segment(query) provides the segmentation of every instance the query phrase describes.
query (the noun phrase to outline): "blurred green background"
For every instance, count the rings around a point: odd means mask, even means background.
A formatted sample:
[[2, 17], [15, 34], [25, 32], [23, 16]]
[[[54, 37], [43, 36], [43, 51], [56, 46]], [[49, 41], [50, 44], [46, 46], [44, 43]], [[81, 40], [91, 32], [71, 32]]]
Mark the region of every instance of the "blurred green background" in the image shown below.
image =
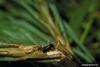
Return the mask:
[[[0, 0], [0, 42], [9, 43], [28, 44], [47, 44], [49, 40], [50, 41], [53, 42], [57, 40], [57, 35], [54, 33], [60, 32], [64, 38], [68, 40], [71, 47], [76, 56], [78, 56], [83, 63], [94, 63], [99, 61], [100, 57], [99, 58], [100, 54], [100, 0]], [[58, 31], [56, 31], [56, 26], [57, 26], [61, 29]], [[2, 59], [0, 60], [4, 60], [6, 59]], [[0, 46], [2, 46], [1, 44]]]

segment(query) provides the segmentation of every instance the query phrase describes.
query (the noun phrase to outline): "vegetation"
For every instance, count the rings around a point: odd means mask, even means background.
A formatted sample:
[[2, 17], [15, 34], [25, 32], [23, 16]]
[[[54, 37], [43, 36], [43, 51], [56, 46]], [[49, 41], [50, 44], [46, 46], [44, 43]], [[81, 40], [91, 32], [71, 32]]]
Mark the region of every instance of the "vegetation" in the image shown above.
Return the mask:
[[[55, 42], [59, 40], [63, 43], [66, 44], [69, 51], [74, 53], [76, 56], [80, 57], [81, 62], [86, 63], [92, 63], [97, 62], [96, 58], [99, 54], [100, 56], [100, 4], [99, 6], [100, 1], [98, 0], [0, 0], [0, 42], [7, 43], [16, 44], [14, 43], [23, 44], [37, 44], [44, 45], [48, 44], [48, 41], [53, 42]], [[5, 60], [5, 61], [9, 59], [10, 60], [9, 58], [3, 59], [1, 57], [1, 61]], [[1, 44], [0, 46], [2, 46]]]

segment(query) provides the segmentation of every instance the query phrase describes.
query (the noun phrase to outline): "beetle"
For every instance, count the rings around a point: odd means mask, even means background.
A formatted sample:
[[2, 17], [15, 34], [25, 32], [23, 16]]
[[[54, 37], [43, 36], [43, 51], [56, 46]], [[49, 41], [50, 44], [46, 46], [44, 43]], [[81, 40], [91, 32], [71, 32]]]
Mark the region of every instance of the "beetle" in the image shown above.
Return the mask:
[[53, 49], [54, 49], [54, 45], [52, 44], [50, 44], [45, 46], [42, 48], [43, 53], [44, 52], [45, 53]]

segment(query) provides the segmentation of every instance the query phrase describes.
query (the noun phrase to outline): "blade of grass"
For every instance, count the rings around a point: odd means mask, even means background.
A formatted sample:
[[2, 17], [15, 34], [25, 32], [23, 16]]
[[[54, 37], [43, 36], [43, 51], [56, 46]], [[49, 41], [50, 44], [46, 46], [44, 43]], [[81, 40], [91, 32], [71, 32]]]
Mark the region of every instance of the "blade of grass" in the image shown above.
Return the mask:
[[[46, 33], [46, 30], [43, 28], [44, 26], [45, 25], [41, 24], [41, 20], [39, 16], [38, 17], [39, 14], [33, 9], [31, 8], [33, 7], [31, 7], [27, 4], [24, 2], [20, 0], [21, 1], [17, 0], [19, 1], [15, 1], [24, 7], [30, 14], [26, 14], [32, 16], [32, 18], [34, 22], [32, 22], [41, 28], [39, 29], [43, 29]], [[23, 16], [23, 15], [22, 14], [22, 16]]]
[[15, 58], [7, 57], [0, 57], [0, 61], [16, 61], [16, 59]]
[[20, 29], [20, 31], [24, 33], [25, 37], [34, 44], [37, 44], [37, 42], [34, 37], [31, 36], [29, 32], [24, 29]]
[[77, 7], [78, 8], [74, 10], [76, 11], [73, 11], [70, 17], [70, 21], [69, 24], [72, 28], [78, 35], [79, 38], [79, 34], [77, 30], [78, 30], [80, 26], [82, 21], [87, 13], [88, 13], [89, 9], [93, 4], [94, 6], [95, 0], [84, 0], [82, 4], [81, 5]]
[[83, 59], [90, 63], [92, 62], [91, 59], [90, 59], [84, 54], [83, 54], [81, 50], [76, 48], [73, 48], [73, 50], [76, 54], [82, 58], [85, 58]]
[[41, 32], [33, 26], [24, 21], [18, 21], [17, 23], [15, 20], [12, 20], [12, 22], [16, 22], [16, 24], [22, 25], [23, 26], [32, 32], [36, 35], [40, 37], [41, 38], [43, 39], [41, 40], [48, 41], [46, 40], [51, 40], [51, 37], [50, 37], [45, 34]]
[[30, 23], [34, 24], [40, 28], [43, 32], [47, 32], [44, 26], [38, 21], [33, 17], [26, 11], [24, 10], [19, 10], [19, 11], [15, 8], [13, 7], [9, 9], [11, 15], [14, 16], [19, 16], [20, 14], [20, 18], [21, 16], [24, 20], [28, 21], [26, 20], [31, 21]]
[[64, 24], [63, 26], [62, 18], [60, 16], [56, 6], [53, 4], [49, 4], [49, 8], [50, 7], [54, 17], [55, 22], [57, 23], [60, 29], [59, 28], [59, 33], [60, 33], [64, 40], [64, 43], [66, 43], [66, 45], [69, 51], [72, 53], [72, 52], [68, 43], [67, 38], [65, 31]]
[[92, 27], [93, 22], [94, 18], [92, 17], [90, 17], [86, 23], [84, 27], [85, 30], [84, 31], [80, 39], [80, 42], [83, 43], [84, 43], [86, 39], [88, 34], [90, 31], [90, 30]]
[[64, 26], [65, 24], [66, 31], [71, 38], [76, 42], [79, 47], [83, 50], [87, 57], [91, 59], [92, 62], [94, 59], [94, 57], [92, 55], [84, 46], [79, 40], [74, 32], [68, 24], [64, 21]]
[[[10, 39], [13, 39], [10, 42], [18, 43], [18, 42], [24, 43], [25, 42], [24, 40], [26, 40], [22, 36], [20, 36], [20, 39], [19, 40], [18, 33], [14, 33], [11, 30], [9, 31], [9, 30], [5, 30], [5, 29], [2, 31], [4, 35], [1, 36], [6, 36], [6, 37], [9, 37]], [[9, 41], [7, 38], [5, 40]], [[19, 32], [20, 33], [20, 32]], [[20, 34], [21, 35], [21, 34]]]
[[[41, 13], [44, 18], [45, 18], [46, 22], [44, 23], [47, 23], [49, 27], [50, 27], [51, 27], [54, 32], [57, 33], [58, 31], [58, 30], [53, 21], [51, 15], [50, 17], [50, 13], [48, 7], [47, 8], [48, 5], [44, 2], [45, 3], [40, 5], [41, 9]], [[50, 29], [51, 28], [49, 28], [49, 29]]]
[[63, 22], [62, 24], [62, 20], [59, 14], [55, 5], [53, 4], [49, 4], [50, 7], [53, 14], [55, 20], [58, 24], [60, 28], [60, 32], [61, 30], [60, 34], [61, 32], [64, 36], [65, 36]]
[[39, 14], [40, 14], [42, 18], [42, 22], [41, 23], [45, 25], [45, 26], [49, 31], [51, 35], [52, 35], [55, 39], [57, 34], [55, 33], [58, 33], [58, 30], [53, 21], [49, 11], [48, 6], [44, 0], [42, 3], [37, 3], [37, 5], [40, 9], [39, 10]]

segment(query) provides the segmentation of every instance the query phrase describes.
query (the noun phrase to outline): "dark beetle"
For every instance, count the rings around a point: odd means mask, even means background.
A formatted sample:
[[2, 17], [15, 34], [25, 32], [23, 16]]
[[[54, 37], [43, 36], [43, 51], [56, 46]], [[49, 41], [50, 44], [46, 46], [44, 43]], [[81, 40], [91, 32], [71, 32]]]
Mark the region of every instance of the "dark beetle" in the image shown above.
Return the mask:
[[53, 44], [49, 44], [49, 45], [43, 47], [42, 50], [44, 53], [49, 51], [53, 49], [54, 47], [54, 45]]

